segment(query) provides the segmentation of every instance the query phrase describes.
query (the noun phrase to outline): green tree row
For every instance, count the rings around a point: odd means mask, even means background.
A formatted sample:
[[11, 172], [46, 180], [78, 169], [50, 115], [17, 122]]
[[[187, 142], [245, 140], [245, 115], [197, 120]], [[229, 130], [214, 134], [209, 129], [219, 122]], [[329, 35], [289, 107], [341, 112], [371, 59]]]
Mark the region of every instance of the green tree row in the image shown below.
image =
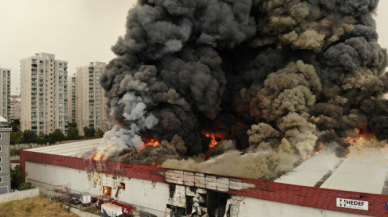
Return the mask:
[[101, 129], [97, 129], [97, 133], [94, 128], [84, 127], [85, 136], [80, 136], [79, 131], [75, 122], [69, 123], [69, 131], [67, 136], [64, 135], [61, 130], [57, 129], [52, 133], [48, 134], [41, 134], [37, 135], [35, 131], [30, 130], [26, 130], [23, 132], [21, 132], [19, 127], [20, 123], [15, 123], [15, 121], [12, 125], [11, 139], [11, 144], [32, 143], [43, 144], [47, 144], [47, 143], [51, 144], [62, 141], [67, 140], [77, 140], [85, 138], [102, 137], [104, 133]]

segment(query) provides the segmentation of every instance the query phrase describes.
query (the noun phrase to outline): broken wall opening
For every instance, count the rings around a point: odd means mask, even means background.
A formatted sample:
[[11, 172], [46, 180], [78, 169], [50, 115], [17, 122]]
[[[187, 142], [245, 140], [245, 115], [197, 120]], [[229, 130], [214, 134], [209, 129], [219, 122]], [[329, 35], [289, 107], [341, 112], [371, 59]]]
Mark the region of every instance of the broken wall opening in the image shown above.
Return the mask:
[[109, 197], [111, 197], [112, 193], [112, 187], [104, 186], [103, 189], [103, 194]]
[[211, 217], [223, 217], [225, 213], [227, 201], [230, 197], [230, 195], [213, 191], [209, 191], [208, 189], [207, 199], [208, 203], [207, 205], [208, 211], [208, 216]]

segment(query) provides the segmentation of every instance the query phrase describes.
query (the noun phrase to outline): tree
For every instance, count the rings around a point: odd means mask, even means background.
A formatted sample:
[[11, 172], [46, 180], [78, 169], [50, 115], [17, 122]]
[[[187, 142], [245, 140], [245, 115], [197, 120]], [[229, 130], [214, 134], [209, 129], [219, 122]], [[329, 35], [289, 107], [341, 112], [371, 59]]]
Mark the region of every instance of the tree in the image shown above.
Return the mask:
[[13, 125], [12, 126], [12, 132], [19, 132], [20, 130], [17, 126]]
[[48, 136], [42, 132], [40, 132], [38, 136], [38, 139], [41, 139], [39, 140], [43, 139], [48, 138]]
[[57, 129], [52, 133], [50, 134], [50, 138], [51, 138], [55, 141], [63, 141], [65, 139], [65, 135], [63, 134], [61, 130]]
[[18, 120], [14, 120], [12, 123], [12, 132], [19, 132], [20, 130], [20, 121]]
[[23, 133], [20, 131], [16, 132], [11, 132], [10, 137], [10, 143], [14, 145], [14, 144], [18, 144], [22, 143], [23, 139]]
[[30, 143], [35, 142], [36, 138], [37, 140], [37, 135], [35, 131], [29, 130], [25, 130], [23, 133], [23, 142], [26, 143]]
[[94, 128], [95, 127], [91, 127], [90, 129], [89, 127], [89, 137], [94, 137], [96, 132]]
[[21, 166], [20, 165], [16, 165], [13, 171], [11, 168], [11, 187], [12, 189], [16, 189], [25, 182], [25, 179], [27, 175], [23, 170]]
[[104, 132], [99, 128], [96, 133], [98, 137], [102, 138], [104, 134]]
[[77, 123], [75, 122], [69, 122], [68, 125], [69, 128], [77, 128]]
[[79, 131], [77, 127], [73, 128], [72, 126], [70, 129], [69, 127], [69, 132], [67, 136], [68, 139], [70, 140], [74, 140], [79, 138]]
[[89, 128], [85, 126], [83, 129], [84, 130], [84, 134], [87, 138], [88, 137], [90, 136], [90, 132]]

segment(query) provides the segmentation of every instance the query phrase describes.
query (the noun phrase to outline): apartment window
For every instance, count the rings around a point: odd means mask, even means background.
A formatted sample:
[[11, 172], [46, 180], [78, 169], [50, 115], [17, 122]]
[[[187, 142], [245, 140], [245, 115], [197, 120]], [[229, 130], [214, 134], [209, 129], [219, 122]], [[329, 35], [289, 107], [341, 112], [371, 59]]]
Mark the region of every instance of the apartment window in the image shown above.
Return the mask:
[[0, 177], [0, 183], [4, 182], [3, 181], [3, 177]]
[[0, 139], [2, 139], [2, 133], [0, 133]]
[[0, 166], [0, 172], [2, 172], [2, 168], [4, 167]]
[[0, 163], [2, 163], [2, 157], [0, 157]]
[[2, 152], [2, 146], [0, 146], [0, 152]]

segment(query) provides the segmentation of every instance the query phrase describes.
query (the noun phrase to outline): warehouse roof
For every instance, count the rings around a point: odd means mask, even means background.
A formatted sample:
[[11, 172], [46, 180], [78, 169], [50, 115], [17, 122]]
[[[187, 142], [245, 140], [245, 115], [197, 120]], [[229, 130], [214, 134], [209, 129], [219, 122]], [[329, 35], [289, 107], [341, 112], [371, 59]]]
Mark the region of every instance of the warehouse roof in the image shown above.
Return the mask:
[[300, 185], [305, 186], [341, 190], [379, 194], [385, 193], [383, 189], [388, 188], [385, 184], [387, 177], [388, 168], [387, 167], [388, 159], [386, 155], [386, 149], [366, 149], [361, 152], [352, 152], [346, 159], [342, 160], [339, 159], [333, 155], [321, 153], [310, 158], [291, 171], [277, 179], [275, 182]]
[[333, 173], [321, 186], [323, 188], [345, 190], [349, 191], [364, 192], [379, 194], [381, 194], [383, 190], [387, 176], [388, 171], [387, 166], [388, 159], [384, 149], [367, 149], [360, 153], [354, 153], [349, 156]]
[[[388, 176], [388, 167], [386, 166], [388, 159], [385, 154], [386, 149], [367, 149], [362, 152], [353, 152], [345, 159], [340, 159], [331, 153], [321, 153], [306, 160], [289, 172], [274, 181], [278, 183], [291, 184], [303, 186], [325, 188], [330, 189], [379, 194], [388, 192], [388, 180], [385, 187], [385, 182]], [[64, 156], [79, 157], [101, 144], [102, 139], [90, 140], [32, 149], [26, 151]]]
[[50, 146], [42, 147], [40, 148], [28, 149], [28, 151], [33, 152], [43, 153], [64, 156], [79, 157], [101, 144], [102, 139], [92, 139], [94, 140], [89, 140], [76, 142]]
[[338, 158], [332, 153], [321, 153], [312, 157], [304, 161], [298, 166], [291, 171], [286, 174], [275, 180], [275, 182], [291, 184], [306, 186], [315, 187], [313, 186], [319, 187], [318, 184], [323, 181], [325, 176], [330, 174], [330, 172], [335, 170], [343, 161]]

